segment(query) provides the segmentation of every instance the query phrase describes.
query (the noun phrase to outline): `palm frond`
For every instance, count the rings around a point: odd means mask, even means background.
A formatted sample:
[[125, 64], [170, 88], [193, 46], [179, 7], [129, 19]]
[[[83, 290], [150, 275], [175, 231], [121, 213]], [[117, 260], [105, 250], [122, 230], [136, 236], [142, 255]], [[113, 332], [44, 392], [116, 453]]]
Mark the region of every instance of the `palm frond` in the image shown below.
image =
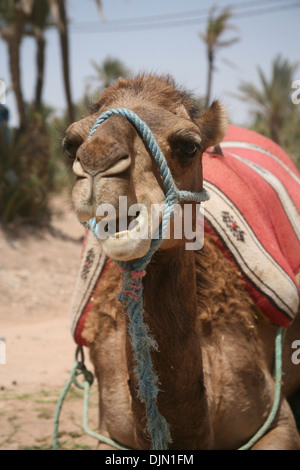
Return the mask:
[[228, 23], [228, 21], [233, 15], [231, 9], [228, 7], [218, 14], [216, 12], [216, 6], [213, 6], [210, 11], [206, 28], [205, 32], [198, 32], [199, 36], [206, 44], [209, 48], [214, 49], [221, 47], [229, 46], [239, 41], [240, 37], [235, 37], [231, 39], [222, 41], [220, 38], [229, 30], [233, 30], [238, 31], [238, 28], [234, 25]]

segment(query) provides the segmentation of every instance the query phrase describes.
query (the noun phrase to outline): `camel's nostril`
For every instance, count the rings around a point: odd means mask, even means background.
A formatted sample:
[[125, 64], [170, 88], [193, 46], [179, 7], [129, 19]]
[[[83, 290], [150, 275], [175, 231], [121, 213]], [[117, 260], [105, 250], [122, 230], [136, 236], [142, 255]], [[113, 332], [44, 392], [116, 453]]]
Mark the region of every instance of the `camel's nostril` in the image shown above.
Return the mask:
[[127, 160], [129, 157], [129, 155], [127, 154], [123, 156], [119, 159], [122, 160]]

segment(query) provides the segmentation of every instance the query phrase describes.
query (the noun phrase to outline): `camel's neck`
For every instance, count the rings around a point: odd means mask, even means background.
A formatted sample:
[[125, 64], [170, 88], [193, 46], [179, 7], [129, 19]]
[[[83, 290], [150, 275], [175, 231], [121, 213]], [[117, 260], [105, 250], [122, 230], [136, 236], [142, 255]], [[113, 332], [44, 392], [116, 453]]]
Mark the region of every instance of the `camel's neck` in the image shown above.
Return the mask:
[[[144, 280], [144, 290], [143, 295], [145, 315], [145, 319], [152, 335], [158, 343], [159, 351], [152, 353], [153, 366], [159, 379], [159, 386], [158, 407], [160, 412], [166, 419], [170, 427], [172, 437], [178, 448], [206, 448], [211, 435], [208, 420], [208, 410], [203, 378], [202, 356], [196, 319], [197, 315], [196, 276], [193, 252], [184, 250], [184, 246], [168, 252], [159, 252], [147, 269], [147, 274]], [[134, 376], [132, 374], [130, 383], [133, 401], [133, 407], [138, 434], [142, 433], [144, 426], [144, 409], [136, 397]], [[129, 362], [129, 370], [132, 370], [132, 350], [128, 346]]]

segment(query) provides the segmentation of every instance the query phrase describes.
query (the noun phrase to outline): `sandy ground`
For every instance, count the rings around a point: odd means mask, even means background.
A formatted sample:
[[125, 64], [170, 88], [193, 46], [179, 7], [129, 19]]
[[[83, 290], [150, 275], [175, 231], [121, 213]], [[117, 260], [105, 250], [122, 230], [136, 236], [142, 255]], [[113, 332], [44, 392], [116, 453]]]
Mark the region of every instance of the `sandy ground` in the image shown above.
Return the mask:
[[[70, 203], [67, 197], [53, 199], [53, 217], [50, 230], [36, 230], [30, 227], [15, 231], [12, 235], [0, 229], [0, 346], [6, 350], [6, 364], [0, 364], [0, 450], [49, 449], [52, 445], [53, 417], [59, 395], [69, 376], [70, 369], [74, 361], [75, 345], [69, 329], [69, 313], [70, 301], [79, 265], [83, 229], [70, 208]], [[96, 449], [96, 441], [83, 433], [81, 425], [82, 415], [82, 392], [77, 388], [72, 388], [63, 407], [59, 426], [61, 449]], [[91, 393], [90, 426], [95, 431], [97, 426], [97, 386], [93, 385]], [[87, 360], [87, 367], [92, 369]]]

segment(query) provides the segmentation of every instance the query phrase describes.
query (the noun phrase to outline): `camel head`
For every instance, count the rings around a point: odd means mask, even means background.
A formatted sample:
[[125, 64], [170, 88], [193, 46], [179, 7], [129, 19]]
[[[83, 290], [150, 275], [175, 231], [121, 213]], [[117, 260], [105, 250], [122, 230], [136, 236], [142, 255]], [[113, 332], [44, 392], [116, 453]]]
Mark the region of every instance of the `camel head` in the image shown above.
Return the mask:
[[[142, 257], [149, 249], [152, 236], [156, 229], [151, 207], [162, 207], [165, 200], [163, 180], [157, 165], [135, 127], [123, 115], [114, 115], [102, 123], [89, 139], [90, 132], [98, 117], [107, 110], [114, 108], [126, 108], [137, 114], [149, 127], [166, 159], [177, 189], [198, 192], [202, 190], [202, 154], [208, 147], [216, 145], [223, 139], [226, 129], [227, 121], [224, 109], [216, 100], [210, 108], [201, 114], [188, 94], [176, 88], [170, 78], [143, 75], [129, 80], [121, 79], [105, 91], [87, 117], [71, 125], [67, 130], [63, 143], [63, 148], [73, 160], [73, 171], [77, 178], [72, 193], [74, 207], [79, 220], [83, 223], [94, 217], [104, 230], [99, 239], [105, 253], [113, 259], [126, 261]], [[182, 241], [172, 238], [163, 241], [161, 248], [166, 249], [173, 247]], [[131, 214], [129, 208], [136, 208]]]

